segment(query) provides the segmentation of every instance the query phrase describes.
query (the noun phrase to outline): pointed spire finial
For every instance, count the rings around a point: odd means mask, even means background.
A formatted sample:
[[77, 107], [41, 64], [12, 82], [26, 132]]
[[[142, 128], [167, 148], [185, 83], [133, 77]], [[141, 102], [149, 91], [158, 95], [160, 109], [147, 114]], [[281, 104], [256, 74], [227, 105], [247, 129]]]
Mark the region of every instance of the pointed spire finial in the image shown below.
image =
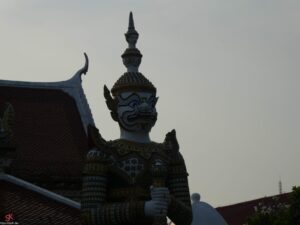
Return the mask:
[[129, 23], [128, 30], [135, 30], [133, 16], [132, 12], [130, 12], [129, 19]]
[[125, 32], [126, 41], [128, 42], [129, 46], [129, 48], [135, 48], [135, 45], [138, 39], [139, 35], [137, 31], [136, 32], [134, 24], [133, 15], [131, 11], [129, 17], [129, 21], [128, 30], [126, 34]]
[[133, 16], [132, 12], [130, 12], [129, 17], [129, 21], [128, 30], [125, 34], [126, 40], [128, 43], [128, 47], [125, 51], [122, 56], [123, 60], [123, 64], [127, 67], [127, 71], [130, 72], [138, 72], [138, 68], [141, 62], [142, 55], [138, 49], [137, 50], [136, 45], [139, 35], [137, 31], [135, 29], [134, 23]]

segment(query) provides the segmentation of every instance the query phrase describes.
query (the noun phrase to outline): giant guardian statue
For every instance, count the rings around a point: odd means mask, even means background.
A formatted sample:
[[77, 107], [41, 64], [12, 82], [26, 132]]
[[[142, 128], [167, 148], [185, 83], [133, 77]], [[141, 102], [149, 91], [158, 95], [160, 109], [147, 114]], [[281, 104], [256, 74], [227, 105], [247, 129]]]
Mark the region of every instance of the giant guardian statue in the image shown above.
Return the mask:
[[81, 216], [83, 225], [167, 225], [167, 218], [177, 225], [190, 225], [192, 221], [192, 213], [188, 182], [188, 176], [184, 160], [179, 150], [175, 130], [167, 133], [163, 143], [157, 143], [150, 140], [149, 134], [157, 119], [156, 104], [158, 99], [156, 95], [156, 88], [143, 74], [138, 71], [142, 56], [136, 45], [139, 35], [135, 28], [132, 13], [130, 13], [128, 30], [125, 35], [128, 46], [122, 56], [123, 62], [127, 70], [116, 82], [111, 91], [104, 85], [104, 96], [113, 120], [119, 123], [120, 131], [120, 139], [109, 141], [104, 140], [95, 127], [89, 127], [89, 134], [90, 150], [87, 155], [83, 175], [82, 199], [81, 204]]

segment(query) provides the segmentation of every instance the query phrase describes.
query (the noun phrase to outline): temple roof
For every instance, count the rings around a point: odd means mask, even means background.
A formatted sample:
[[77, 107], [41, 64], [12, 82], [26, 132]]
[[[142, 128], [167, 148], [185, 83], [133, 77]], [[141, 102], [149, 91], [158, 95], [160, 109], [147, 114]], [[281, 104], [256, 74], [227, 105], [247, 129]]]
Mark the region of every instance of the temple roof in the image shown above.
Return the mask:
[[247, 220], [248, 217], [252, 216], [255, 212], [255, 207], [257, 207], [259, 203], [264, 203], [262, 204], [268, 205], [274, 201], [274, 198], [277, 198], [280, 203], [288, 203], [289, 201], [289, 193], [284, 193], [286, 194], [281, 194], [279, 195], [261, 198], [253, 200], [230, 205], [216, 208], [217, 210], [223, 217], [229, 225], [241, 225], [246, 224]]
[[80, 118], [84, 126], [85, 131], [87, 132], [87, 126], [90, 124], [94, 124], [94, 122], [91, 111], [88, 104], [87, 100], [82, 87], [82, 75], [87, 73], [89, 64], [88, 58], [86, 54], [84, 54], [85, 58], [85, 65], [74, 74], [69, 80], [56, 82], [30, 82], [24, 81], [0, 80], [0, 88], [3, 87], [26, 88], [32, 89], [55, 90], [59, 90], [64, 92], [74, 99], [78, 110], [80, 115]]
[[0, 108], [3, 107], [5, 102], [9, 102], [13, 106], [15, 114], [15, 125], [13, 129], [14, 137], [16, 144], [16, 157], [12, 165], [13, 174], [28, 181], [33, 182], [37, 179], [44, 179], [48, 182], [56, 178], [80, 179], [82, 167], [86, 152], [88, 151], [87, 136], [86, 132], [88, 124], [94, 124], [93, 118], [81, 85], [81, 77], [87, 70], [88, 62], [86, 56], [86, 65], [81, 69], [70, 79], [66, 81], [56, 82], [27, 82], [0, 80]]
[[30, 224], [34, 225], [41, 224], [80, 224], [80, 204], [51, 192], [9, 175], [4, 174], [0, 174], [0, 191], [1, 195], [0, 210], [0, 221], [4, 222], [2, 218], [9, 213], [13, 213], [13, 222], [16, 222], [20, 224]]

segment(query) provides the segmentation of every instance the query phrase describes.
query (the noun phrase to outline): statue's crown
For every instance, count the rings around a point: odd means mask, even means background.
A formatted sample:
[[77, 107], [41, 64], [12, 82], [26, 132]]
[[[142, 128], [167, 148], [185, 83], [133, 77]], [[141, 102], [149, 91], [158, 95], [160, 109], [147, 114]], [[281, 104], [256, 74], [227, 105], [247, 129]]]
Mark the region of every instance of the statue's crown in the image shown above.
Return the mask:
[[130, 12], [129, 19], [129, 24], [127, 33], [125, 33], [126, 40], [128, 43], [128, 47], [122, 55], [123, 63], [127, 68], [127, 72], [124, 73], [116, 82], [113, 86], [111, 90], [112, 94], [115, 96], [122, 92], [131, 91], [140, 91], [151, 92], [156, 93], [156, 89], [152, 83], [141, 73], [138, 70], [139, 66], [141, 62], [142, 55], [139, 50], [135, 46], [139, 36], [138, 32], [135, 30], [133, 17], [132, 12]]

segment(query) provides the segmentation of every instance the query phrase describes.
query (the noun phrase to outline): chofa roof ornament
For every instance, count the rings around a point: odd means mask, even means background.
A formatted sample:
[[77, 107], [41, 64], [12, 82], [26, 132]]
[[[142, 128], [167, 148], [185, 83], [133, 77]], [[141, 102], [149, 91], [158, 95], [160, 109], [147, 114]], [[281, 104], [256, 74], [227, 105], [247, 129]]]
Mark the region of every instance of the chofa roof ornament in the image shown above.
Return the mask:
[[138, 72], [138, 69], [141, 62], [142, 55], [136, 47], [136, 43], [138, 39], [139, 35], [135, 29], [133, 17], [132, 12], [130, 12], [129, 19], [129, 24], [127, 33], [125, 33], [126, 40], [128, 43], [128, 47], [122, 55], [123, 63], [127, 67], [127, 72], [122, 75], [115, 83], [111, 90], [113, 96], [117, 96], [120, 92], [129, 91], [146, 91], [156, 93], [156, 89], [154, 86], [142, 73]]

